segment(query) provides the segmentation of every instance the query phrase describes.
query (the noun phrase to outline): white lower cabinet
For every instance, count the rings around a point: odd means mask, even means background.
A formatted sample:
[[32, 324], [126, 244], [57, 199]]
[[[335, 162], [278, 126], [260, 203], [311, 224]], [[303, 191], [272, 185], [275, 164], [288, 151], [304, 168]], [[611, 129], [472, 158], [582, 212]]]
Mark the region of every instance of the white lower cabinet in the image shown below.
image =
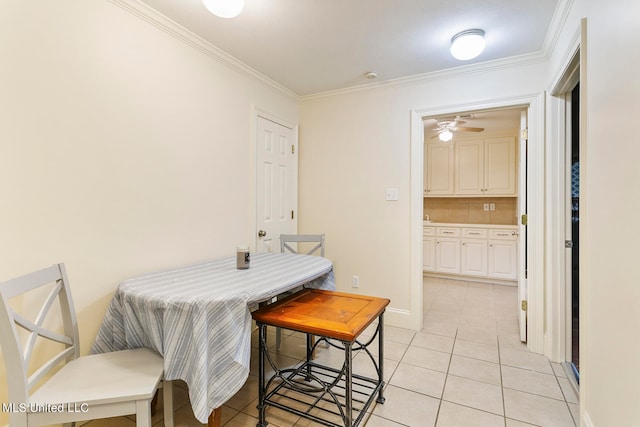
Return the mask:
[[423, 229], [423, 271], [435, 271], [435, 227], [431, 227], [425, 226]]
[[489, 277], [508, 280], [517, 280], [517, 235], [504, 232], [502, 237], [494, 238], [489, 241]]
[[488, 267], [487, 256], [488, 245], [486, 240], [472, 239], [461, 239], [461, 274], [479, 276], [487, 276]]
[[476, 227], [453, 227], [431, 226], [424, 228], [423, 245], [423, 267], [424, 271], [446, 274], [452, 274], [513, 281], [517, 279], [517, 232], [513, 229], [491, 229]]
[[458, 274], [460, 273], [460, 238], [438, 237], [436, 241], [436, 266], [435, 271], [443, 273]]
[[431, 237], [423, 236], [423, 269], [428, 271], [431, 270], [431, 271], [435, 270], [435, 237]]

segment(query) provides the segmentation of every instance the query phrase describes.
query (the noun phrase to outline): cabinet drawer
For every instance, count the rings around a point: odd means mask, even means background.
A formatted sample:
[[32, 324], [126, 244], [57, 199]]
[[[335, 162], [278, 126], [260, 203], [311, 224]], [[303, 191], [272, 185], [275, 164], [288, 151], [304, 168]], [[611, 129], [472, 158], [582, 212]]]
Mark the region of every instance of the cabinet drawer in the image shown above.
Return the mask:
[[435, 227], [423, 227], [423, 236], [435, 236]]
[[496, 229], [494, 230], [490, 230], [489, 237], [490, 239], [507, 240], [517, 240], [518, 232], [515, 230]]
[[466, 238], [471, 238], [486, 239], [488, 235], [488, 230], [486, 229], [468, 228], [463, 228], [462, 231], [462, 236]]
[[436, 232], [438, 236], [455, 237], [459, 237], [460, 235], [460, 228], [448, 227], [446, 228], [442, 227], [438, 227]]

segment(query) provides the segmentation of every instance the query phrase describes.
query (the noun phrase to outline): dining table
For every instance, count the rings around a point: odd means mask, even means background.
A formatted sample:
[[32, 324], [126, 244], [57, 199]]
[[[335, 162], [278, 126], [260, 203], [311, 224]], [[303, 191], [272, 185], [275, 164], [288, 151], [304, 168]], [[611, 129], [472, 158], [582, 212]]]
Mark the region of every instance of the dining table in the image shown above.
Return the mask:
[[336, 290], [332, 261], [325, 257], [283, 253], [252, 253], [248, 269], [237, 269], [235, 256], [224, 257], [181, 267], [153, 272], [125, 280], [119, 284], [112, 298], [91, 349], [91, 354], [144, 347], [154, 350], [164, 357], [164, 375], [166, 380], [181, 380], [186, 383], [193, 412], [198, 421], [215, 426], [214, 418], [219, 419], [221, 406], [238, 392], [248, 378], [250, 367], [252, 322], [251, 311], [263, 303], [273, 300], [276, 296], [300, 287], [329, 290]]

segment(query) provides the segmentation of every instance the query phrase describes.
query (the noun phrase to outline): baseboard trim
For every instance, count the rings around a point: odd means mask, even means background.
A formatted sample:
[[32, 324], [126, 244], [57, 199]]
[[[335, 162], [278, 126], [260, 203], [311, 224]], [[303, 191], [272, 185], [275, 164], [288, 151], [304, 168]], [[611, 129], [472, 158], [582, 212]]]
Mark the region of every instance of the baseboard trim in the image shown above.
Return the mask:
[[595, 427], [593, 423], [587, 413], [585, 411], [584, 414], [581, 410], [581, 418], [580, 423], [581, 427]]
[[413, 321], [411, 314], [409, 310], [400, 309], [391, 307], [388, 307], [385, 312], [385, 325], [408, 329], [416, 330], [412, 327]]
[[461, 275], [451, 274], [435, 273], [430, 271], [423, 271], [423, 277], [431, 277], [447, 279], [481, 283], [492, 284], [510, 286], [517, 286], [517, 281], [506, 280], [500, 279], [487, 278], [472, 276]]

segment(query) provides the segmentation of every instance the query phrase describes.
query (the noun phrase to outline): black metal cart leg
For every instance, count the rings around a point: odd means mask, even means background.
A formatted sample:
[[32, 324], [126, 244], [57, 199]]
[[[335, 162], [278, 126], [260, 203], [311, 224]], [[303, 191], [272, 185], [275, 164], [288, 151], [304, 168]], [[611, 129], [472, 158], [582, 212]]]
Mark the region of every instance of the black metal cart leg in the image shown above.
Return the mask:
[[346, 402], [345, 415], [345, 427], [351, 427], [353, 424], [353, 420], [352, 383], [352, 342], [343, 342], [345, 349], [345, 398]]
[[267, 328], [265, 324], [258, 324], [259, 332], [259, 359], [258, 363], [259, 397], [257, 408], [259, 412], [257, 427], [266, 427], [268, 423], [265, 420], [265, 399], [266, 395], [265, 384], [265, 352], [267, 351], [266, 344], [266, 340]]
[[378, 396], [376, 402], [382, 404], [386, 401], [383, 395], [384, 381], [384, 372], [383, 368], [384, 362], [384, 311], [378, 316], [378, 332], [379, 354], [378, 358], [379, 366], [378, 378], [380, 386]]
[[306, 356], [307, 368], [306, 366], [307, 374], [306, 381], [311, 381], [312, 368], [311, 367], [310, 362], [313, 358], [314, 357], [313, 352], [313, 335], [312, 335], [308, 333], [306, 335]]

